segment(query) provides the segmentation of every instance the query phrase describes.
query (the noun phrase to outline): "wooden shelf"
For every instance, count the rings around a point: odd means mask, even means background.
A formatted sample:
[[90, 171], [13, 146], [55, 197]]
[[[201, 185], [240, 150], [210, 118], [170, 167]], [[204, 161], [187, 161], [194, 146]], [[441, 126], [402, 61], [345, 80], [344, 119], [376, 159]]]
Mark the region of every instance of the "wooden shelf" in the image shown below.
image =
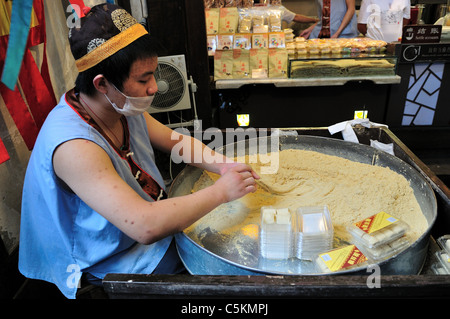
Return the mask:
[[368, 76], [354, 77], [329, 77], [319, 78], [297, 79], [243, 79], [217, 80], [215, 83], [215, 89], [237, 89], [245, 85], [272, 84], [277, 87], [296, 87], [319, 86], [335, 86], [344, 85], [350, 81], [371, 81], [377, 84], [397, 84], [401, 82], [401, 77], [397, 75], [391, 76], [374, 76], [366, 77]]

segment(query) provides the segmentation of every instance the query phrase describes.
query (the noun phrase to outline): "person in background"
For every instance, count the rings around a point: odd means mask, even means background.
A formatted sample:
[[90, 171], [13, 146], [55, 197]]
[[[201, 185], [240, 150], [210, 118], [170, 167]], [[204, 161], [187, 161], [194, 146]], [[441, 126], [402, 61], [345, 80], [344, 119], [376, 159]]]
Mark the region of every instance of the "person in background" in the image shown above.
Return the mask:
[[293, 22], [302, 23], [314, 23], [318, 21], [318, 19], [313, 17], [309, 17], [301, 14], [296, 13], [286, 8], [286, 7], [282, 5], [282, 0], [278, 1], [260, 0], [254, 0], [253, 5], [257, 7], [260, 6], [265, 7], [263, 6], [272, 5], [282, 10], [281, 15], [281, 20], [288, 24]]
[[285, 23], [289, 28], [293, 28], [297, 36], [299, 34], [299, 30], [303, 24], [308, 24], [315, 23], [320, 20], [315, 17], [310, 17], [302, 14], [296, 13], [290, 10], [282, 5], [282, 1], [276, 1], [278, 0], [272, 1], [267, 0], [265, 1], [256, 0], [252, 3], [256, 7], [261, 6], [263, 7], [268, 5], [272, 5], [281, 10], [281, 21]]
[[319, 21], [303, 31], [300, 35], [301, 37], [313, 39], [314, 38], [337, 38], [341, 37], [348, 38], [352, 38], [358, 36], [356, 16], [355, 0], [316, 0], [319, 11], [318, 10]]
[[362, 0], [358, 18], [358, 29], [363, 35], [376, 40], [382, 40], [388, 42], [398, 41], [402, 34], [403, 25], [407, 25], [410, 18], [410, 0]]
[[295, 13], [284, 7], [282, 7], [283, 9], [282, 17], [282, 21], [284, 21], [289, 24], [289, 23], [293, 22], [302, 23], [315, 23], [319, 21], [317, 18], [311, 17], [306, 16], [301, 14]]
[[[99, 285], [107, 273], [175, 274], [186, 271], [176, 251], [173, 235], [183, 230], [221, 204], [236, 199], [256, 190], [255, 179], [260, 178], [248, 165], [234, 162], [208, 148], [198, 140], [177, 133], [157, 121], [146, 111], [158, 89], [154, 75], [158, 64], [157, 50], [153, 39], [142, 25], [123, 9], [115, 5], [104, 3], [85, 10], [87, 14], [69, 32], [69, 44], [79, 72], [74, 88], [63, 95], [59, 103], [50, 113], [41, 129], [30, 158], [23, 186], [19, 258], [19, 269], [25, 277], [53, 282], [67, 298], [76, 298], [80, 283]], [[164, 182], [155, 162], [154, 148], [170, 153], [174, 147], [180, 148], [183, 161], [221, 175], [214, 184], [189, 195], [167, 198]]]

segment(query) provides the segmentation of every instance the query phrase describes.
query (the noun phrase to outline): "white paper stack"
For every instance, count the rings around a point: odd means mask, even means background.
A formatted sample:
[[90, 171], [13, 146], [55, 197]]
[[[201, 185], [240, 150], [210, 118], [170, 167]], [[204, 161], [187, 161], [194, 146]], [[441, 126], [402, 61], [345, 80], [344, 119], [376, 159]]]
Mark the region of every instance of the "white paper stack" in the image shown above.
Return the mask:
[[260, 248], [261, 256], [270, 259], [286, 259], [292, 256], [293, 235], [292, 224], [292, 216], [288, 208], [277, 209], [270, 207], [261, 207]]
[[296, 217], [297, 229], [295, 238], [295, 256], [300, 259], [312, 260], [317, 254], [331, 249], [333, 242], [333, 229], [330, 214], [326, 205], [322, 207], [300, 207], [296, 213]]

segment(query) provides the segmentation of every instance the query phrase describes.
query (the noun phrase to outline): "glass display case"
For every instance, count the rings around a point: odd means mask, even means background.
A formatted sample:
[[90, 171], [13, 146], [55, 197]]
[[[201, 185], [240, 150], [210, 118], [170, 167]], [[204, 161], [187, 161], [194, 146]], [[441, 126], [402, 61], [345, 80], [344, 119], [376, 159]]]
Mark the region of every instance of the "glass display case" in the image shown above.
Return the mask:
[[398, 58], [393, 55], [357, 53], [359, 54], [321, 55], [306, 55], [301, 58], [292, 58], [288, 60], [288, 78], [281, 79], [251, 79], [217, 80], [215, 83], [217, 89], [236, 89], [245, 85], [264, 84], [272, 84], [276, 87], [294, 87], [317, 86], [336, 86], [343, 85], [350, 81], [370, 81], [376, 84], [397, 84], [401, 81], [401, 77], [396, 74]]
[[392, 77], [396, 75], [397, 57], [395, 56], [379, 54], [380, 55], [360, 54], [347, 54], [349, 55], [329, 56], [316, 56], [310, 55], [303, 58], [289, 59], [289, 77], [293, 79], [330, 78], [357, 78], [362, 77], [365, 79], [369, 79], [373, 77]]

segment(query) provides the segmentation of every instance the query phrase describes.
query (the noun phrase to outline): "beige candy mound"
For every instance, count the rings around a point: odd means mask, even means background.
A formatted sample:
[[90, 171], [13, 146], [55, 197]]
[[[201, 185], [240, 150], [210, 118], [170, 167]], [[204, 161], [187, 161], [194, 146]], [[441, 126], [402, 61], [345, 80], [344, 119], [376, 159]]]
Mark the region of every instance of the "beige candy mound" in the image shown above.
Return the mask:
[[[258, 187], [257, 191], [231, 203], [223, 204], [197, 222], [185, 231], [188, 233], [194, 230], [198, 230], [206, 226], [216, 227], [217, 231], [229, 233], [240, 231], [247, 225], [259, 223], [261, 206], [271, 206], [277, 208], [288, 208], [294, 213], [299, 206], [318, 206], [327, 205], [330, 211], [335, 235], [339, 240], [349, 240], [350, 236], [346, 229], [348, 225], [383, 211], [407, 223], [411, 227], [408, 236], [411, 241], [417, 240], [428, 228], [428, 224], [414, 195], [413, 191], [405, 177], [387, 168], [355, 162], [335, 156], [328, 155], [313, 151], [289, 149], [279, 152], [279, 168], [276, 174], [261, 175], [261, 179], [263, 183], [279, 191], [283, 191], [281, 195], [269, 191], [267, 187]], [[219, 176], [205, 171], [194, 186], [193, 191], [203, 188], [213, 183]], [[257, 172], [261, 171], [261, 165], [255, 162], [255, 157], [238, 158], [237, 161], [249, 163]]]

